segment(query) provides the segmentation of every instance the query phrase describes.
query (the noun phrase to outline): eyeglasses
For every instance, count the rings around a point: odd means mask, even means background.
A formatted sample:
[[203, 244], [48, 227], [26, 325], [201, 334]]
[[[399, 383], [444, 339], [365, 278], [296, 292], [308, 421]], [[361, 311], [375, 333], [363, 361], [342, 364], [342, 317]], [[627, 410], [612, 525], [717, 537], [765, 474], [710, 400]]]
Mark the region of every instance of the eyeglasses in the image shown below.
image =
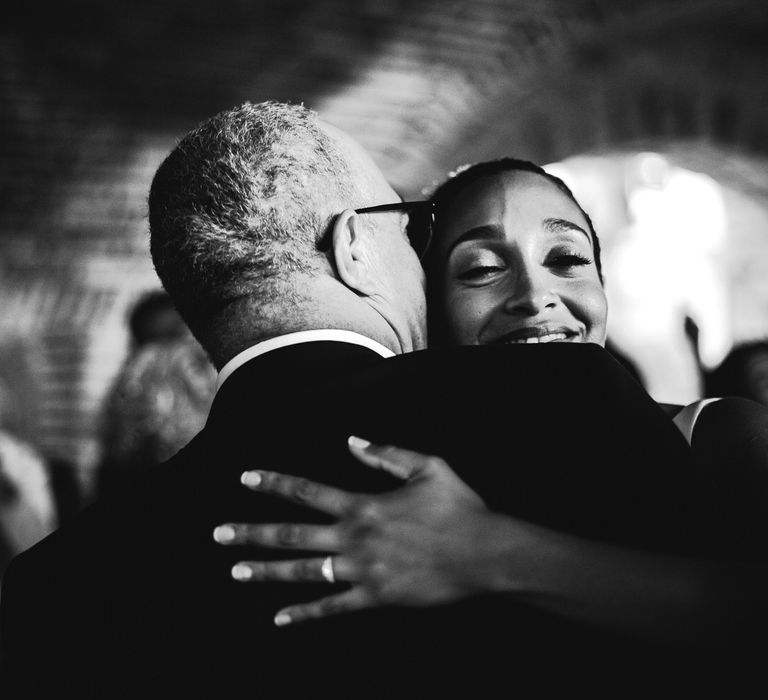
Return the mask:
[[[400, 211], [408, 214], [408, 222], [406, 226], [406, 234], [412, 247], [421, 261], [425, 257], [432, 239], [435, 217], [435, 210], [434, 203], [429, 200], [418, 201], [399, 202], [360, 208], [354, 210], [356, 214], [367, 214], [385, 212], [395, 212]], [[318, 249], [323, 250], [330, 249], [332, 225], [318, 243]]]
[[399, 211], [405, 212], [409, 218], [406, 228], [406, 234], [411, 245], [421, 261], [427, 252], [432, 239], [435, 216], [434, 204], [431, 200], [420, 201], [400, 202], [356, 209], [356, 214]]

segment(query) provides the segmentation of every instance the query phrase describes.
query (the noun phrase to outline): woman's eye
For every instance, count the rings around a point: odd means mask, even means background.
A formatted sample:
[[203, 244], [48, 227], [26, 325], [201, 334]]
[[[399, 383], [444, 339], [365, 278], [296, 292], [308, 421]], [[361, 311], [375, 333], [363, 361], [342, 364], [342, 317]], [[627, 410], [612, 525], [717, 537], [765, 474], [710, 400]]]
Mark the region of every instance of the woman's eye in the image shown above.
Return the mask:
[[477, 281], [491, 276], [503, 270], [502, 266], [494, 265], [478, 265], [466, 268], [456, 275], [458, 279], [464, 281]]
[[592, 259], [579, 253], [556, 253], [549, 256], [547, 260], [548, 264], [551, 266], [564, 269], [573, 267], [589, 265], [593, 262]]
[[503, 257], [491, 250], [484, 248], [476, 248], [459, 252], [452, 260], [453, 277], [459, 281], [466, 282], [482, 283], [495, 277], [506, 269], [506, 263]]

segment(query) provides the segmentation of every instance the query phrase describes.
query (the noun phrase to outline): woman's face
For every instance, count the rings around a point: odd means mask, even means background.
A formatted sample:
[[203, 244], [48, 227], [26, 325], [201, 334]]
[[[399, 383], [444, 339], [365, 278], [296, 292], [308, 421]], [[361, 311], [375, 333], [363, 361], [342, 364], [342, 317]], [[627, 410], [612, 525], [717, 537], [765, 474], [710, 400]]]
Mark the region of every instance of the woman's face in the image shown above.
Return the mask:
[[575, 203], [552, 182], [536, 173], [514, 171], [481, 178], [464, 189], [454, 202], [440, 213], [439, 236], [435, 244], [444, 274], [442, 294], [445, 305], [449, 341], [461, 345], [509, 344], [544, 342], [591, 342], [604, 345], [606, 334], [607, 301], [598, 273], [588, 225]]

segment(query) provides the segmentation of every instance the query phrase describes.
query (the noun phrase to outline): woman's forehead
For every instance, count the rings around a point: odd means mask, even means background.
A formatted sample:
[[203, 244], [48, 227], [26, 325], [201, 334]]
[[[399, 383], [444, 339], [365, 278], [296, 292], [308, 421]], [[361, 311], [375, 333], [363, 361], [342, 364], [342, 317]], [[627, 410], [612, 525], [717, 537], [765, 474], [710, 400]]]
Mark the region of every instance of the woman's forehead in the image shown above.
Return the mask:
[[540, 174], [523, 171], [505, 171], [500, 173], [484, 176], [467, 184], [447, 207], [438, 212], [438, 218], [443, 219], [437, 224], [449, 238], [469, 227], [485, 223], [500, 222], [508, 215], [514, 217], [515, 212], [522, 213], [529, 209], [540, 209], [543, 216], [566, 214], [581, 226], [586, 227], [586, 222], [575, 202], [553, 182]]

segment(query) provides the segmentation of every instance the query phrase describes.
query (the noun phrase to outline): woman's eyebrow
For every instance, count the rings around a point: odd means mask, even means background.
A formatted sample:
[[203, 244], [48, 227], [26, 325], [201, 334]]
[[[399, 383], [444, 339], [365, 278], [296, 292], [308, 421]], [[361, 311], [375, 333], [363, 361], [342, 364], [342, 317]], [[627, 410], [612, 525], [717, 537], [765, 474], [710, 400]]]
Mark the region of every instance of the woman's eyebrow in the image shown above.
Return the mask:
[[505, 234], [503, 228], [497, 225], [481, 225], [470, 229], [459, 236], [449, 247], [447, 253], [448, 257], [456, 247], [465, 242], [481, 240], [505, 240]]
[[583, 234], [591, 241], [591, 235], [580, 226], [568, 220], [560, 218], [546, 218], [543, 223], [547, 230], [552, 233], [579, 232]]

